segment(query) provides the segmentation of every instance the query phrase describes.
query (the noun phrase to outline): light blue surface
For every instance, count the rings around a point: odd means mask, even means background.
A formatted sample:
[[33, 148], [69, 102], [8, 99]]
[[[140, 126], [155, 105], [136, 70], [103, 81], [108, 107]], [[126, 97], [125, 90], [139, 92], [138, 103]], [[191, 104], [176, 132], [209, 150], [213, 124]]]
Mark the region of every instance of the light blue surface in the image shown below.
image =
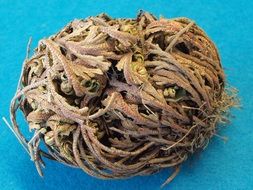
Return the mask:
[[[0, 116], [8, 116], [8, 110], [10, 99], [14, 93], [21, 68], [21, 64], [25, 56], [26, 46], [29, 37], [33, 36], [33, 48], [37, 45], [38, 40], [54, 33], [74, 18], [83, 18], [105, 12], [114, 17], [135, 17], [140, 8], [151, 12], [157, 16], [161, 15], [168, 17], [186, 16], [193, 19], [204, 29], [217, 45], [222, 58], [222, 62], [231, 85], [236, 86], [239, 90], [243, 106], [243, 110], [236, 110], [232, 113], [237, 116], [228, 127], [220, 131], [221, 135], [229, 137], [229, 141], [225, 143], [220, 138], [214, 137], [207, 148], [201, 154], [197, 154], [183, 165], [180, 173], [174, 181], [163, 189], [173, 190], [190, 189], [198, 190], [229, 189], [233, 190], [244, 189], [253, 190], [253, 113], [252, 85], [253, 79], [253, 20], [253, 1], [233, 0], [198, 0], [136, 1], [132, 0], [124, 1], [117, 0], [113, 1], [69, 1], [64, 0], [58, 1], [41, 1], [15, 0], [0, 1]], [[33, 164], [26, 153], [19, 144], [8, 128], [0, 120], [0, 190], [7, 190], [11, 189], [20, 190], [30, 190], [37, 189], [46, 190], [69, 189], [74, 190], [78, 189], [89, 190], [94, 189], [101, 190], [110, 189], [129, 190], [142, 189], [151, 190], [160, 189], [160, 186], [169, 175], [169, 170], [164, 170], [157, 174], [146, 177], [137, 177], [126, 180], [103, 181], [91, 177], [79, 170], [69, 168], [57, 163], [46, 161], [47, 167], [44, 171], [45, 176], [43, 179], [39, 177]]]

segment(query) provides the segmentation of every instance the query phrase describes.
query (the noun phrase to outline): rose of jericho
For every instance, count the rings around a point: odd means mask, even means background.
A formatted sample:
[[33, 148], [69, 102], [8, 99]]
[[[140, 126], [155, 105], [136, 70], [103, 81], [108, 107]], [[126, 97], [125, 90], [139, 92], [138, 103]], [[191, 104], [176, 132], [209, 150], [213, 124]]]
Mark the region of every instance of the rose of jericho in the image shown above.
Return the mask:
[[[105, 14], [80, 20], [75, 20], [69, 24], [56, 34], [41, 40], [33, 55], [25, 60], [18, 89], [16, 94], [11, 103], [11, 118], [14, 130], [22, 144], [26, 147], [41, 175], [42, 156], [75, 167], [79, 167], [87, 173], [98, 178], [123, 178], [138, 175], [147, 175], [168, 167], [175, 167], [177, 173], [179, 167], [191, 154], [207, 145], [209, 140], [216, 132], [217, 124], [224, 121], [230, 107], [234, 105], [235, 98], [225, 87], [225, 78], [216, 47], [203, 31], [192, 20], [185, 18], [166, 19], [162, 18], [158, 19], [146, 12], [140, 12], [136, 19], [113, 19]], [[23, 135], [16, 121], [16, 110], [21, 109], [29, 125], [30, 131], [34, 133], [33, 138], [28, 139]], [[40, 147], [41, 142], [45, 144], [46, 150]], [[173, 174], [168, 182], [177, 174]]]

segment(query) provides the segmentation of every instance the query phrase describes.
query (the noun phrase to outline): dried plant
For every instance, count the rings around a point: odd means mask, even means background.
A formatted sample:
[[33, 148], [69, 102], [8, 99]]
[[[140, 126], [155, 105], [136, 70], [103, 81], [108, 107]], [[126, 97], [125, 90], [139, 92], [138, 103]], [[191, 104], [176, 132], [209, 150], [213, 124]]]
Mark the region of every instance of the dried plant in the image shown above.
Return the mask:
[[[179, 170], [180, 164], [186, 160], [191, 154], [207, 145], [209, 140], [216, 132], [217, 124], [227, 120], [228, 109], [236, 104], [236, 97], [233, 92], [225, 89], [225, 78], [216, 47], [203, 31], [192, 21], [186, 18], [167, 19], [163, 18], [158, 19], [146, 12], [140, 12], [136, 19], [113, 19], [104, 14], [82, 20], [74, 20], [55, 35], [40, 41], [33, 56], [25, 60], [18, 90], [11, 104], [11, 117], [13, 128], [19, 139], [29, 152], [40, 174], [42, 175], [40, 167], [43, 163], [42, 156], [82, 169], [87, 173], [98, 178], [123, 178], [138, 175], [147, 175], [168, 167], [175, 167], [176, 171], [165, 183], [173, 179]], [[35, 133], [32, 139], [26, 139], [22, 134], [16, 121], [16, 112], [18, 108], [22, 110], [29, 125], [29, 130]], [[39, 145], [42, 141], [46, 146], [47, 150], [42, 150]]]

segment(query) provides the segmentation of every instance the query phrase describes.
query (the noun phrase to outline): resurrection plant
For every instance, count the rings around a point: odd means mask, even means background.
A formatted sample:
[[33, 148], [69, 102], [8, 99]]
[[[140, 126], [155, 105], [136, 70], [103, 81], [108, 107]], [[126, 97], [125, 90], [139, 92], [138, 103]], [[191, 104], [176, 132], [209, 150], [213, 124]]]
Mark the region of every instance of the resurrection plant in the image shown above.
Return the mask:
[[[158, 171], [163, 168], [174, 167], [175, 171], [165, 183], [171, 181], [179, 171], [179, 166], [194, 152], [205, 147], [212, 136], [216, 134], [218, 123], [227, 121], [229, 108], [236, 104], [236, 95], [226, 87], [225, 77], [216, 47], [203, 31], [192, 20], [185, 18], [166, 19], [162, 18], [158, 19], [146, 12], [140, 12], [136, 19], [114, 19], [105, 14], [73, 21], [56, 34], [40, 41], [32, 57], [27, 56], [24, 63], [17, 91], [11, 103], [11, 118], [13, 130], [22, 144], [27, 149], [41, 176], [42, 156], [68, 165], [80, 168], [90, 175], [100, 178], [124, 178], [139, 175], [147, 175]], [[27, 139], [21, 132], [16, 120], [16, 112], [19, 108], [22, 111], [29, 125], [29, 130], [35, 134], [31, 139]], [[41, 149], [40, 143], [46, 145]]]

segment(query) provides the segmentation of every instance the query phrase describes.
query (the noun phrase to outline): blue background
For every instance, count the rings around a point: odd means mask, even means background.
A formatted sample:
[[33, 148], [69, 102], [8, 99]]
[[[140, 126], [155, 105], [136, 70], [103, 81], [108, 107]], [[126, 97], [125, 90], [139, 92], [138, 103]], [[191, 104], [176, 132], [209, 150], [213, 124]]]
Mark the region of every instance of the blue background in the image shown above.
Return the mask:
[[[174, 181], [164, 188], [172, 190], [187, 189], [233, 189], [253, 189], [253, 138], [252, 121], [253, 101], [252, 97], [253, 65], [253, 35], [252, 31], [253, 27], [253, 1], [235, 0], [228, 1], [224, 0], [171, 0], [163, 1], [159, 0], [151, 1], [107, 1], [103, 0], [97, 1], [51, 1], [5, 0], [0, 0], [0, 116], [8, 117], [8, 109], [10, 100], [14, 93], [21, 68], [21, 64], [25, 56], [26, 46], [29, 37], [33, 36], [33, 47], [35, 47], [39, 39], [46, 37], [56, 32], [74, 18], [83, 18], [105, 12], [114, 17], [135, 17], [140, 8], [151, 12], [158, 16], [173, 17], [184, 16], [194, 19], [207, 33], [217, 45], [222, 58], [222, 62], [227, 74], [229, 83], [239, 89], [239, 95], [242, 100], [243, 108], [239, 110], [234, 110], [233, 113], [236, 117], [232, 119], [232, 124], [219, 131], [220, 135], [226, 136], [230, 139], [226, 143], [218, 137], [214, 137], [207, 148], [201, 153], [195, 155], [183, 165], [180, 173]], [[14, 136], [1, 119], [0, 124], [0, 189], [30, 190], [35, 189], [47, 190], [56, 189], [83, 189], [87, 190], [94, 189], [102, 190], [106, 189], [133, 190], [142, 189], [151, 190], [160, 189], [161, 184], [168, 177], [170, 170], [164, 170], [157, 174], [145, 177], [136, 177], [125, 180], [115, 180], [109, 181], [99, 180], [89, 176], [80, 170], [69, 168], [54, 162], [46, 161], [47, 165], [44, 178], [39, 177], [33, 164]], [[22, 126], [26, 126], [25, 122], [21, 122]]]

